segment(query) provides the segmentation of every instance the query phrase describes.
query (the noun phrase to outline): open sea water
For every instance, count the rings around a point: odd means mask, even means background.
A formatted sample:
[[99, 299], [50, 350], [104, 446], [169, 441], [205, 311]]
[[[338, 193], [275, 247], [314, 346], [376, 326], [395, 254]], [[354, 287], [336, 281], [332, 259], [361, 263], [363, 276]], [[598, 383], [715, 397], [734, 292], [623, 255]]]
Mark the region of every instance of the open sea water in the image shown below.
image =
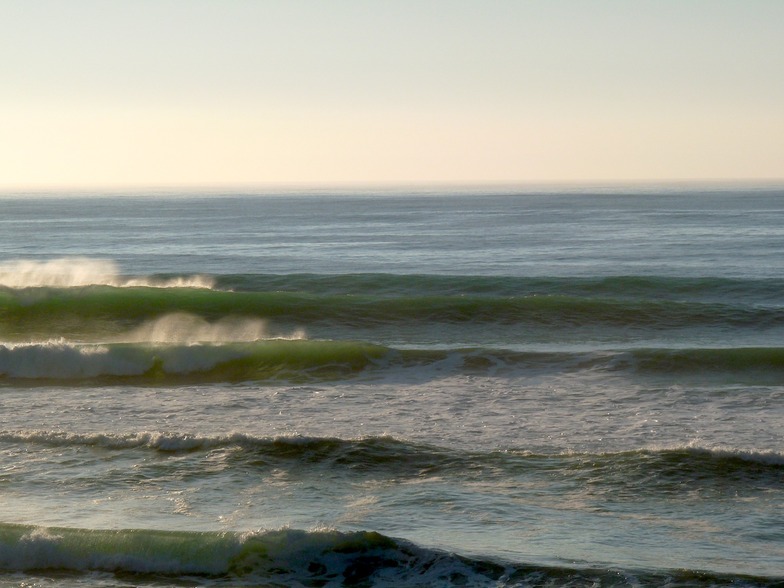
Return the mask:
[[524, 192], [477, 190], [138, 194], [6, 194], [0, 197], [0, 586], [151, 587], [214, 586], [734, 586], [784, 586], [784, 189], [728, 187]]

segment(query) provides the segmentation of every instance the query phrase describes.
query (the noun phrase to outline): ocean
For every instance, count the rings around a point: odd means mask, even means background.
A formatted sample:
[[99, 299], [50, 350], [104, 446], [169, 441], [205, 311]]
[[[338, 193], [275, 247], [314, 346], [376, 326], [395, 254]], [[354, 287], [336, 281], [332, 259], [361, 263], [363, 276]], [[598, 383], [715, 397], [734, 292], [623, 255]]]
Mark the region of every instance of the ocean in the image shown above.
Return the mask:
[[9, 193], [0, 196], [0, 586], [130, 587], [243, 586], [273, 587], [784, 586], [784, 188], [728, 185], [564, 190], [269, 190], [265, 192]]

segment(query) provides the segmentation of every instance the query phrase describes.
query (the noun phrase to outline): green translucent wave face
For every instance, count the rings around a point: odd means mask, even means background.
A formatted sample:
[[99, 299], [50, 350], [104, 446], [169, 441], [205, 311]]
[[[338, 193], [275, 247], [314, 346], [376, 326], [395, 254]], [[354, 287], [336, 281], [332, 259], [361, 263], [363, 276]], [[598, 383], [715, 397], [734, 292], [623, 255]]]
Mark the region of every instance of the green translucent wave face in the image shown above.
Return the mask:
[[781, 308], [740, 303], [668, 300], [658, 298], [636, 299], [550, 294], [503, 296], [478, 294], [402, 295], [395, 296], [285, 292], [236, 292], [201, 289], [181, 289], [88, 287], [75, 289], [0, 291], [0, 339], [15, 341], [43, 340], [60, 337], [104, 340], [123, 336], [145, 324], [172, 315], [188, 315], [210, 322], [233, 318], [268, 321], [272, 329], [298, 329], [339, 327], [346, 329], [375, 329], [450, 325], [461, 328], [475, 326], [528, 329], [617, 329], [656, 332], [675, 329], [705, 328], [770, 329], [784, 326], [784, 312]]
[[473, 295], [504, 297], [560, 295], [564, 296], [646, 300], [668, 300], [714, 302], [731, 302], [741, 297], [752, 303], [781, 303], [784, 295], [784, 280], [774, 278], [749, 280], [701, 277], [694, 278], [643, 276], [623, 276], [588, 278], [525, 277], [515, 276], [417, 275], [375, 274], [294, 274], [278, 275], [249, 274], [215, 276], [218, 289], [263, 292], [294, 292], [324, 295], [359, 295], [393, 297]]

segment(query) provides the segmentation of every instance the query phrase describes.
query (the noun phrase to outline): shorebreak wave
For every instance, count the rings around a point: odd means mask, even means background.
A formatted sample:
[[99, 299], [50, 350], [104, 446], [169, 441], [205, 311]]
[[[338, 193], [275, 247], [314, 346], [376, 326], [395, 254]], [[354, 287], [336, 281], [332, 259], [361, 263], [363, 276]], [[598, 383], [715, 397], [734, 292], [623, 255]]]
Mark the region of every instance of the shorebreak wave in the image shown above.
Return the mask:
[[271, 583], [275, 585], [336, 587], [349, 586], [487, 586], [502, 587], [586, 585], [603, 586], [669, 585], [674, 586], [713, 586], [723, 584], [748, 588], [776, 585], [779, 579], [759, 577], [733, 578], [696, 571], [626, 571], [539, 566], [467, 557], [417, 545], [406, 540], [393, 538], [374, 531], [302, 530], [287, 529], [241, 533], [223, 532], [187, 532], [156, 530], [97, 530], [0, 524], [0, 570], [7, 572], [26, 572], [41, 576], [54, 572], [88, 573], [98, 571], [130, 575], [142, 584], [160, 582], [161, 576], [192, 581], [201, 577], [200, 584], [248, 586]]

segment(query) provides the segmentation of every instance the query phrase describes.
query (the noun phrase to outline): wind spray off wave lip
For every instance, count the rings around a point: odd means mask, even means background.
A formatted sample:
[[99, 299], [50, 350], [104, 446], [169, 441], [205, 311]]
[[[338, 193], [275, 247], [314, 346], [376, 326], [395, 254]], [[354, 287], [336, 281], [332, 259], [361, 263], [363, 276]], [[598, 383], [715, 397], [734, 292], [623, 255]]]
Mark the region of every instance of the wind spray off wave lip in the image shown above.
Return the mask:
[[213, 288], [213, 280], [203, 276], [192, 276], [168, 278], [143, 278], [125, 277], [120, 275], [116, 263], [109, 259], [78, 258], [63, 258], [44, 261], [26, 260], [16, 260], [0, 263], [0, 287], [16, 289], [37, 288], [72, 288], [101, 285], [117, 287], [190, 288]]

